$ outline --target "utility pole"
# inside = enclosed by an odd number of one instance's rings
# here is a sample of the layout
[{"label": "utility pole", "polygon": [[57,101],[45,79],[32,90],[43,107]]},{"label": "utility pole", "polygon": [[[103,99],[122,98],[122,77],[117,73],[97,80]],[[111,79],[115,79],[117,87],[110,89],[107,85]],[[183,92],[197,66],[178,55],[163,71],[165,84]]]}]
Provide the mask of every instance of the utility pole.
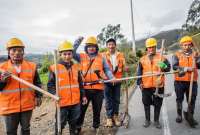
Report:
[{"label": "utility pole", "polygon": [[134,27],[134,23],[133,10],[133,4],[132,0],[130,0],[131,10],[131,18],[132,32],[132,48],[134,55],[136,55],[136,51],[135,40],[135,36]]}]

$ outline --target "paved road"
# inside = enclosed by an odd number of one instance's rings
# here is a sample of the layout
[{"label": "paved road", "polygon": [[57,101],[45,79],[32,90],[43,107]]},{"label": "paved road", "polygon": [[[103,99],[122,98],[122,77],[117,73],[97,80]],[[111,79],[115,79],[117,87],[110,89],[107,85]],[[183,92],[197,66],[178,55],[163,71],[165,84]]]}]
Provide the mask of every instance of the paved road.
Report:
[{"label": "paved road", "polygon": [[[144,128],[142,125],[144,121],[144,111],[141,97],[141,93],[140,89],[137,89],[134,94],[131,98],[129,104],[129,112],[132,118],[131,122],[130,123],[129,129],[124,129],[122,126],[118,131],[117,135],[180,135],[199,135],[200,131],[200,126],[199,126],[195,129],[190,128],[186,121],[182,121],[184,122],[180,124],[175,123],[176,113],[176,97],[174,91],[173,79],[173,75],[168,75],[166,78],[166,90],[165,88],[166,93],[171,92],[173,92],[172,96],[164,99],[164,100],[161,113],[160,120],[163,126],[163,128],[159,130],[154,127],[153,124],[148,128]],[[196,104],[195,117],[200,123],[200,102],[199,95],[200,97],[199,93],[197,99]],[[153,121],[153,106],[151,109],[151,118]],[[187,105],[185,102],[184,104],[184,108],[186,111],[187,107]],[[197,82],[200,82],[200,78],[199,81]],[[171,61],[170,57],[169,58]]]}]

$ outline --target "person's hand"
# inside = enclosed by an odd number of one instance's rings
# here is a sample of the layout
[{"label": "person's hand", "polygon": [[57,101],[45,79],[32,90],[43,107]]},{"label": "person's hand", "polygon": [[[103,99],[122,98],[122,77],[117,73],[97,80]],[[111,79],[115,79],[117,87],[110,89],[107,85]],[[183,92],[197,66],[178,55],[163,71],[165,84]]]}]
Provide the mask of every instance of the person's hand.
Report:
[{"label": "person's hand", "polygon": [[79,40],[80,44],[83,40],[85,38],[83,36],[79,36],[77,40]]},{"label": "person's hand", "polygon": [[41,106],[42,102],[42,99],[40,98],[35,98],[35,104],[37,107]]},{"label": "person's hand", "polygon": [[86,97],[84,96],[82,99],[82,104],[85,105],[89,102],[88,101]]},{"label": "person's hand", "polygon": [[194,57],[199,57],[200,54],[198,52],[194,52]]},{"label": "person's hand", "polygon": [[143,90],[143,86],[145,86],[141,83],[139,86],[140,89]]},{"label": "person's hand", "polygon": [[9,80],[10,80],[11,77],[11,73],[7,71],[3,72],[1,74],[1,81],[6,82]]}]

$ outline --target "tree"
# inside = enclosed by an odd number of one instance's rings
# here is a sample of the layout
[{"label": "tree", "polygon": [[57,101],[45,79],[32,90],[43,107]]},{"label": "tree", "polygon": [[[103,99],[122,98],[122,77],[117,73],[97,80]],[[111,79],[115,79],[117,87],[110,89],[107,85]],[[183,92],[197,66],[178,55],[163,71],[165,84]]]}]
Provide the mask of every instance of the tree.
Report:
[{"label": "tree", "polygon": [[186,24],[185,24],[181,27],[184,27],[182,28],[190,32],[191,33],[196,33],[200,31],[200,0],[194,0],[192,3],[188,12],[188,15],[186,20]]},{"label": "tree", "polygon": [[120,24],[114,25],[108,24],[106,27],[102,28],[101,33],[97,35],[98,41],[98,42],[101,46],[105,45],[106,41],[110,38],[114,38],[117,42],[118,40],[120,41],[124,39],[124,35],[121,33],[121,29]]}]

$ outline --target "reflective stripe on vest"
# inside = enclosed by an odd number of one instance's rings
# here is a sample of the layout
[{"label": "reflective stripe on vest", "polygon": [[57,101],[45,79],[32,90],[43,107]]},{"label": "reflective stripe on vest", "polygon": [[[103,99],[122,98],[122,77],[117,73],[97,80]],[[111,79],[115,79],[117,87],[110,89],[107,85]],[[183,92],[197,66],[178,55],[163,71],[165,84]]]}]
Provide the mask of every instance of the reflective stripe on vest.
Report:
[{"label": "reflective stripe on vest", "polygon": [[[31,88],[23,84],[12,78],[11,77],[9,81],[0,93],[0,108],[4,108],[2,109],[0,109],[0,114],[4,114],[2,115],[8,114],[33,110],[35,106],[35,91]],[[10,72],[15,75],[28,82],[33,84],[33,82],[35,75],[36,69],[36,65],[35,63],[24,60],[23,61],[21,65],[21,72],[18,74],[12,64],[10,60],[7,61],[3,63],[1,63],[0,68]]]},{"label": "reflective stripe on vest", "polygon": [[72,88],[79,88],[79,85],[62,85],[64,86],[59,86],[59,90],[67,89]]},{"label": "reflective stripe on vest", "polygon": [[[182,52],[177,52],[176,55],[179,61],[179,66],[182,67],[192,67],[193,60],[192,58],[192,54],[189,56],[184,55]],[[175,74],[175,80],[178,81],[190,81],[191,77],[191,72],[186,72],[184,76],[180,77],[177,75],[179,74]],[[198,74],[196,65],[195,63],[195,68],[196,66],[194,73],[194,81],[197,81],[198,79]]]},{"label": "reflective stripe on vest", "polygon": [[[57,66],[58,71],[59,89],[59,95],[60,97],[59,104],[61,107],[73,105],[80,103],[80,92],[78,78],[79,65],[77,64],[73,64],[71,68],[71,70],[67,70],[65,66],[61,64],[58,64]],[[50,69],[53,73],[55,69],[55,65],[52,65],[50,68]]]},{"label": "reflective stripe on vest", "polygon": [[[95,70],[99,70],[101,72],[99,72],[101,77],[104,78],[105,78],[105,76],[103,70],[103,57],[99,54],[93,59],[95,59],[90,68],[86,76],[85,77],[84,79],[83,77],[83,82],[91,82],[96,81],[101,79],[102,78],[98,78],[97,73],[96,75]],[[83,53],[81,55],[80,53],[81,62],[83,76],[87,71],[88,69],[88,67],[90,64],[90,59],[88,55]],[[93,84],[95,85],[84,86],[84,89],[91,89],[102,90],[104,89],[104,85],[102,84]]]},{"label": "reflective stripe on vest", "polygon": [[[140,62],[142,66],[142,75],[155,74],[160,73],[159,71],[159,67],[157,65],[158,61],[159,63],[160,58],[160,54],[155,54],[152,59],[152,60],[151,62],[148,55],[143,56],[140,60]],[[158,85],[156,84],[158,77],[156,76],[151,76],[147,77],[143,77],[142,79],[142,83],[144,88],[154,88]],[[162,85],[159,85],[159,87],[163,87],[164,85],[164,77],[163,75],[160,81]]]},{"label": "reflective stripe on vest", "polygon": [[20,88],[11,90],[10,89],[8,90],[9,89],[1,91],[0,92],[0,93],[5,94],[10,93],[14,93],[18,92],[22,91],[20,92],[25,91],[35,91],[31,88],[23,88],[19,89]]}]

